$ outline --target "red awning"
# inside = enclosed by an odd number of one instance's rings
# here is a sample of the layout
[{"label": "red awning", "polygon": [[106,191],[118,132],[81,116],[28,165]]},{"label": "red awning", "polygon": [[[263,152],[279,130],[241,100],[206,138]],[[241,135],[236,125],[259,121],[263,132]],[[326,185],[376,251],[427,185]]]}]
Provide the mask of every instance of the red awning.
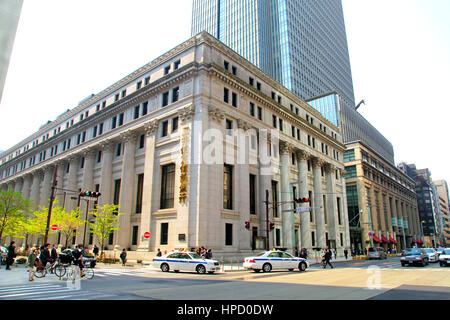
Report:
[{"label": "red awning", "polygon": [[397,241],[390,236],[389,235],[389,239],[392,243],[396,243]]},{"label": "red awning", "polygon": [[417,243],[417,241],[413,239],[412,242],[413,243]]},{"label": "red awning", "polygon": [[373,235],[373,240],[376,242],[381,243],[382,241],[375,235]]},{"label": "red awning", "polygon": [[386,238],[383,236],[381,236],[381,240],[384,242],[389,243],[390,241]]},{"label": "red awning", "polygon": [[423,244],[423,241],[421,240],[420,239],[417,243]]}]

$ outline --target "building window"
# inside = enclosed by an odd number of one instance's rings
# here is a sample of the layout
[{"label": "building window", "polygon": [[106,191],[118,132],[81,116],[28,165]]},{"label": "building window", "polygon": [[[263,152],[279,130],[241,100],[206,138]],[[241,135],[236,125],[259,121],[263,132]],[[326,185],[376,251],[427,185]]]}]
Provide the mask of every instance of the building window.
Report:
[{"label": "building window", "polygon": [[162,107],[164,107],[168,105],[169,101],[169,92],[165,92],[164,94],[163,92],[162,99]]},{"label": "building window", "polygon": [[224,61],[224,68],[227,70],[229,70],[229,62],[228,61]]},{"label": "building window", "polygon": [[124,113],[121,113],[119,116],[118,126],[122,126],[124,121]]},{"label": "building window", "polygon": [[250,114],[253,118],[255,115],[255,107],[254,103],[250,102]]},{"label": "building window", "polygon": [[233,124],[232,120],[226,119],[226,134],[228,135],[232,135]]},{"label": "building window", "polygon": [[147,114],[148,112],[148,102],[144,102],[142,108],[142,114],[143,116]]},{"label": "building window", "polygon": [[337,206],[338,220],[338,224],[341,225],[342,225],[341,216],[341,198],[339,197],[337,197]]},{"label": "building window", "polygon": [[120,143],[117,144],[116,155],[117,157],[121,156],[122,152],[122,144]]},{"label": "building window", "polygon": [[117,121],[117,117],[115,115],[112,119],[112,123],[111,128],[114,129],[116,128]]},{"label": "building window", "polygon": [[178,60],[174,62],[174,70],[177,70],[179,67],[181,63],[181,62],[182,61]]},{"label": "building window", "polygon": [[172,132],[176,132],[178,129],[179,117],[176,117],[172,119]]},{"label": "building window", "polygon": [[251,77],[249,77],[249,84],[252,86],[254,86],[254,79]]},{"label": "building window", "polygon": [[276,237],[275,242],[276,246],[279,247],[281,246],[281,230],[277,228],[275,230],[276,235],[275,239]]},{"label": "building window", "polygon": [[257,90],[261,91],[261,83],[257,82]]},{"label": "building window", "polygon": [[170,66],[168,66],[164,68],[164,75],[168,75],[170,71]]},{"label": "building window", "polygon": [[315,238],[315,232],[311,232],[311,241],[312,247],[315,247],[316,243]]},{"label": "building window", "polygon": [[80,169],[83,169],[84,167],[85,161],[85,157],[83,157],[81,158]]},{"label": "building window", "polygon": [[[121,179],[118,179],[114,181],[114,191],[113,204],[115,205],[119,205],[120,197],[121,183]],[[117,210],[115,212],[117,215]]]},{"label": "building window", "polygon": [[262,108],[260,107],[258,107],[258,119],[262,121],[263,120],[262,115]]},{"label": "building window", "polygon": [[223,98],[225,103],[229,103],[229,89],[225,88],[224,89],[224,96]]},{"label": "building window", "polygon": [[237,108],[238,106],[238,98],[237,94],[233,92],[232,95],[232,106]]},{"label": "building window", "polygon": [[144,134],[140,136],[139,147],[139,149],[143,149],[145,145],[145,134]]},{"label": "building window", "polygon": [[251,174],[250,175],[250,179],[249,183],[250,189],[250,214],[256,214],[256,176]]},{"label": "building window", "polygon": [[168,228],[169,224],[167,223],[161,223],[161,230],[160,241],[160,245],[167,245],[168,243]]},{"label": "building window", "polygon": [[225,245],[228,246],[232,246],[233,244],[233,225],[231,224],[226,223],[225,226]]},{"label": "building window", "polygon": [[140,174],[138,175],[137,188],[136,209],[136,212],[137,214],[142,212],[142,206],[143,192],[144,174]]},{"label": "building window", "polygon": [[119,99],[119,94],[115,94],[115,101],[116,103]]},{"label": "building window", "polygon": [[272,186],[272,194],[273,212],[273,217],[278,217],[278,189],[278,183],[277,181],[273,181],[271,182]]},{"label": "building window", "polygon": [[283,124],[283,120],[281,119],[279,119],[279,130],[283,131],[284,127]]},{"label": "building window", "polygon": [[136,87],[137,91],[138,90],[142,87],[142,81],[138,81],[140,82],[137,82]]},{"label": "building window", "polygon": [[133,226],[132,237],[132,245],[135,246],[137,245],[138,235],[138,228],[140,227],[136,226]]},{"label": "building window", "polygon": [[277,118],[274,114],[273,116],[273,127],[276,128],[277,128]]},{"label": "building window", "polygon": [[350,166],[345,168],[346,172],[346,179],[353,178],[357,176],[356,166]]},{"label": "building window", "polygon": [[114,237],[114,232],[111,232],[109,236],[108,243],[109,245],[113,245]]},{"label": "building window", "polygon": [[223,194],[223,205],[224,209],[232,210],[233,208],[233,166],[224,164],[224,180],[223,189],[224,187]]},{"label": "building window", "polygon": [[353,148],[352,150],[348,150],[344,152],[344,160],[343,158],[344,163],[348,162],[355,161],[355,151]]},{"label": "building window", "polygon": [[140,106],[135,106],[134,109],[134,119],[137,119],[139,116],[139,112]]},{"label": "building window", "polygon": [[172,103],[177,102],[179,99],[179,87],[177,87],[173,89],[172,92]]},{"label": "building window", "polygon": [[166,137],[168,134],[168,122],[167,120],[163,122],[162,127],[162,137]]},{"label": "building window", "polygon": [[99,126],[98,135],[101,135],[103,132],[103,124],[102,122]]},{"label": "building window", "polygon": [[232,66],[232,73],[233,75],[237,75],[237,68],[234,66]]},{"label": "building window", "polygon": [[122,93],[122,98],[126,97],[126,90],[123,90]]},{"label": "building window", "polygon": [[148,85],[150,82],[150,77],[146,77],[144,81],[145,81],[145,85]]},{"label": "building window", "polygon": [[170,164],[162,167],[161,191],[161,204],[160,209],[166,209],[174,207],[174,200],[175,178],[175,164]]},{"label": "building window", "polygon": [[100,163],[102,158],[102,151],[98,151],[97,158],[97,163]]},{"label": "building window", "polygon": [[94,126],[93,130],[93,134],[92,135],[94,139],[97,135],[97,131],[98,127],[96,126]]}]

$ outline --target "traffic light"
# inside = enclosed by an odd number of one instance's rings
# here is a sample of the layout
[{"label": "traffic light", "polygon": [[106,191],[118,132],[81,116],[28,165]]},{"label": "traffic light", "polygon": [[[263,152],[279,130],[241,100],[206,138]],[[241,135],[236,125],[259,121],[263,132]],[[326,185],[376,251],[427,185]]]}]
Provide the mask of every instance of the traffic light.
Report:
[{"label": "traffic light", "polygon": [[80,197],[88,197],[97,198],[101,196],[101,193],[99,192],[85,191],[81,191],[79,194]]},{"label": "traffic light", "polygon": [[274,223],[270,223],[270,230],[274,230],[275,226],[275,224]]},{"label": "traffic light", "polygon": [[250,223],[251,222],[247,221],[245,223],[245,227],[248,231],[250,228]]},{"label": "traffic light", "polygon": [[298,198],[300,199],[295,199],[295,202],[300,203],[308,203],[310,202],[309,198]]}]

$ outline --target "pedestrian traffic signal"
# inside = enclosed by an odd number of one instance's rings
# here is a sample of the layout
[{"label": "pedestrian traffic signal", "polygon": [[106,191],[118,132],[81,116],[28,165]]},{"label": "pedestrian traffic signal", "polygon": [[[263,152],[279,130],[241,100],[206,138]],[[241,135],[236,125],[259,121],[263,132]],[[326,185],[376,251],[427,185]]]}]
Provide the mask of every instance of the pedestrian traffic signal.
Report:
[{"label": "pedestrian traffic signal", "polygon": [[300,203],[308,203],[310,202],[309,198],[298,198],[300,199],[295,199],[295,202]]},{"label": "pedestrian traffic signal", "polygon": [[270,223],[270,230],[274,230],[275,224],[274,223]]},{"label": "pedestrian traffic signal", "polygon": [[88,197],[97,198],[101,196],[101,193],[99,192],[85,191],[81,191],[79,194],[80,197]]},{"label": "pedestrian traffic signal", "polygon": [[248,221],[245,222],[245,227],[246,229],[250,229],[250,222]]}]

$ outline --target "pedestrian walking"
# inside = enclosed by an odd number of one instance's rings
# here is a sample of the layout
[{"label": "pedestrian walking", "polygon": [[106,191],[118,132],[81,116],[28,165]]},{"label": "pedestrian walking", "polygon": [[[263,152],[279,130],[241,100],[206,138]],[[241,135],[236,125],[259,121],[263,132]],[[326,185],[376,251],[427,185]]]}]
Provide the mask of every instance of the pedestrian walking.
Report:
[{"label": "pedestrian walking", "polygon": [[348,251],[346,248],[344,251],[344,255],[346,260],[348,259]]},{"label": "pedestrian walking", "polygon": [[162,255],[162,253],[158,247],[157,252],[156,256],[158,257],[161,257]]},{"label": "pedestrian walking", "polygon": [[99,248],[95,245],[94,244],[93,252],[96,257],[97,257],[99,252]]},{"label": "pedestrian walking", "polygon": [[127,253],[125,247],[122,251],[122,253],[120,255],[121,261],[122,259],[122,264],[124,267],[126,263],[126,259]]},{"label": "pedestrian walking", "polygon": [[74,259],[73,264],[79,268],[81,277],[84,277],[83,268],[84,268],[83,259],[83,245],[79,244],[75,250],[72,253]]},{"label": "pedestrian walking", "polygon": [[326,268],[329,264],[332,269],[334,268],[332,264],[330,263],[331,257],[332,259],[332,254],[331,250],[323,250],[325,251],[324,253],[324,257],[325,263],[323,268],[327,269]]},{"label": "pedestrian walking", "polygon": [[364,253],[367,257],[367,248],[364,249]]},{"label": "pedestrian walking", "polygon": [[39,256],[39,258],[42,264],[42,267],[45,267],[48,262],[52,263],[51,262],[50,245],[48,243],[44,245],[43,248],[41,246],[41,252]]},{"label": "pedestrian walking", "polygon": [[16,257],[15,247],[15,243],[13,240],[10,244],[10,245],[8,248],[8,253],[6,259],[6,270],[11,270],[10,266],[13,265],[14,261],[15,256]]},{"label": "pedestrian walking", "polygon": [[27,263],[29,274],[29,281],[34,281],[35,270],[35,266],[37,259],[37,255],[38,249],[36,248],[37,249],[32,248],[28,257],[28,265]]},{"label": "pedestrian walking", "polygon": [[338,250],[334,249],[334,259],[337,260],[337,251]]},{"label": "pedestrian walking", "polygon": [[51,250],[51,256],[52,262],[53,262],[57,261],[58,257],[57,246],[58,245],[54,244]]}]

